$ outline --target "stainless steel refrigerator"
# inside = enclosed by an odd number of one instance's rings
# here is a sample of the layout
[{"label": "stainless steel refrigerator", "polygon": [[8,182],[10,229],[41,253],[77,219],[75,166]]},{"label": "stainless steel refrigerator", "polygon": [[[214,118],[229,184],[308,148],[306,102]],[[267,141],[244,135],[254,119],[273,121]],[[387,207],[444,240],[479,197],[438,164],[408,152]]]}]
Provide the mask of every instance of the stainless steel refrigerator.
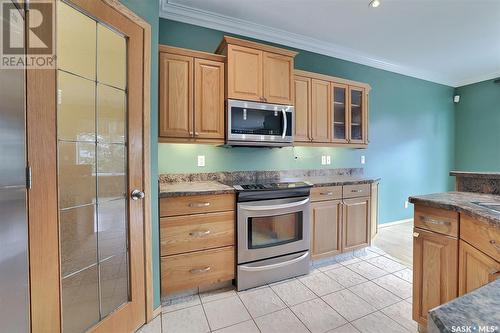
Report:
[{"label": "stainless steel refrigerator", "polygon": [[[4,69],[0,68],[0,332],[29,332],[29,296],[28,243],[26,153],[25,90],[25,69]],[[12,38],[23,38],[24,32],[24,21],[23,16],[14,14],[7,17],[14,22],[8,22],[12,28]]]}]

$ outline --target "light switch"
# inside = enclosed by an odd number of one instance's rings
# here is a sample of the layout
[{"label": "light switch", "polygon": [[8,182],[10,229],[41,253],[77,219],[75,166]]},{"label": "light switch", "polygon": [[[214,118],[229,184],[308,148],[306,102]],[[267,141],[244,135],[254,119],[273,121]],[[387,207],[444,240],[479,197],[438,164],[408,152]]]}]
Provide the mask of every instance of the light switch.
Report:
[{"label": "light switch", "polygon": [[409,204],[409,202],[410,201],[406,200],[404,206],[404,208],[408,208]]},{"label": "light switch", "polygon": [[365,164],[365,162],[366,160],[364,155],[362,155],[360,160],[361,162],[361,164]]},{"label": "light switch", "polygon": [[328,155],[326,157],[326,164],[329,165],[331,164],[331,157],[332,156]]},{"label": "light switch", "polygon": [[324,155],[322,155],[321,159],[321,163],[322,165],[326,165],[326,156]]},{"label": "light switch", "polygon": [[205,167],[205,156],[203,155],[198,155],[197,159],[197,163],[198,167]]}]

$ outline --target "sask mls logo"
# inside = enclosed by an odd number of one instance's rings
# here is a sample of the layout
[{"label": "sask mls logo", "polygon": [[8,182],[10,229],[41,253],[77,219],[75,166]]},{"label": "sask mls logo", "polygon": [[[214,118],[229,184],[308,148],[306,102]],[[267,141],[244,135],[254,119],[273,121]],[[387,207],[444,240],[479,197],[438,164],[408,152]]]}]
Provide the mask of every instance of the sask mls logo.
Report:
[{"label": "sask mls logo", "polygon": [[54,4],[51,2],[42,2],[30,3],[28,12],[21,10],[10,1],[1,1],[1,17],[2,21],[1,28],[1,68],[53,68],[55,64],[54,35]]}]

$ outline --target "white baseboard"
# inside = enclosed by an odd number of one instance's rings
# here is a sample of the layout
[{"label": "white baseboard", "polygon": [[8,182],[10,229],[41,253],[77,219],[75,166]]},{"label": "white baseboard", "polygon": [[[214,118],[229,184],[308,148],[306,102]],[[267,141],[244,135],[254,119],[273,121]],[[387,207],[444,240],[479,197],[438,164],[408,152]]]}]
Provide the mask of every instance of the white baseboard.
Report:
[{"label": "white baseboard", "polygon": [[378,227],[379,229],[400,224],[411,222],[413,221],[413,218],[411,218],[407,219],[399,220],[382,224],[379,224]]}]

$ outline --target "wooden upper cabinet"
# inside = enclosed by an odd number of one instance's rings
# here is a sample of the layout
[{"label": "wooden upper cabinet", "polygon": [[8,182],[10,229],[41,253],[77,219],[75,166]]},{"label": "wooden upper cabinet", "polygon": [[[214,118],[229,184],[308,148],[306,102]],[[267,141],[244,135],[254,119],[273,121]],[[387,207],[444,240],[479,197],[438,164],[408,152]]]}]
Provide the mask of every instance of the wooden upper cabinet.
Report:
[{"label": "wooden upper cabinet", "polygon": [[192,137],[193,131],[193,58],[188,56],[165,53],[161,53],[159,66],[160,94],[159,98],[160,114],[159,135],[164,137],[183,138]]},{"label": "wooden upper cabinet", "polygon": [[[300,70],[295,70],[294,97],[296,120],[295,142],[299,145],[340,146],[363,148],[368,145],[368,111],[367,104],[370,88],[368,84]],[[307,113],[308,126],[307,128],[303,119]],[[306,87],[306,81],[311,86],[308,91]],[[309,106],[309,112],[305,112],[307,106]],[[307,137],[305,134],[307,129],[309,132]]]},{"label": "wooden upper cabinet", "polygon": [[437,306],[457,297],[457,283],[458,279],[457,275],[458,265],[458,239],[448,236],[417,228],[414,228],[413,256],[413,319],[423,326],[427,325],[427,315],[429,310]]},{"label": "wooden upper cabinet", "polygon": [[306,77],[295,76],[294,83],[295,94],[294,95],[295,100],[294,102],[295,110],[294,108],[295,116],[295,125],[294,140],[300,142],[310,142],[311,140],[311,79]]},{"label": "wooden upper cabinet", "polygon": [[341,234],[342,212],[342,200],[329,200],[327,201],[314,202],[311,206],[312,217],[311,230],[311,239],[312,259],[316,259],[337,254],[341,252]]},{"label": "wooden upper cabinet", "polygon": [[370,197],[358,197],[360,198],[344,199],[342,223],[343,232],[342,249],[344,251],[359,249],[370,244],[371,240],[370,233],[371,229],[370,224],[371,220]]},{"label": "wooden upper cabinet", "polygon": [[332,142],[346,143],[348,142],[349,134],[349,126],[348,103],[348,86],[343,84],[333,83],[332,86]]},{"label": "wooden upper cabinet", "polygon": [[500,263],[462,240],[460,240],[459,251],[459,296],[460,296],[480,287],[500,277]]},{"label": "wooden upper cabinet", "polygon": [[263,79],[262,75],[263,65],[263,52],[255,49],[236,45],[228,45],[228,57],[227,94],[228,99],[239,99],[257,101],[262,101],[263,95]]},{"label": "wooden upper cabinet", "polygon": [[294,100],[293,80],[294,74],[294,58],[297,53],[292,51],[241,39],[225,36],[216,51],[216,53],[227,55],[227,76],[226,97],[229,99],[236,99],[270,103],[292,105]]},{"label": "wooden upper cabinet", "polygon": [[224,139],[224,63],[202,59],[195,59],[195,95],[194,99],[195,105],[195,115],[194,119],[195,129],[195,138],[204,139]]},{"label": "wooden upper cabinet", "polygon": [[163,45],[160,45],[159,68],[159,136],[163,142],[222,142],[224,138],[224,104],[225,60],[224,56]]},{"label": "wooden upper cabinet", "polygon": [[367,129],[366,130],[367,122],[367,111],[365,103],[366,101],[364,88],[349,86],[349,100],[348,109],[349,107],[348,118],[349,127],[348,131],[349,135],[348,141],[354,143],[361,143],[359,144],[367,143],[367,137],[366,139]]},{"label": "wooden upper cabinet", "polygon": [[294,71],[293,66],[293,58],[277,54],[267,52],[263,52],[263,97],[265,102],[272,103],[289,105],[293,105],[293,97],[294,93],[293,84]]},{"label": "wooden upper cabinet", "polygon": [[314,142],[318,142],[327,143],[331,141],[330,120],[331,122],[330,101],[330,83],[327,81],[312,79],[311,84],[311,137]]}]

